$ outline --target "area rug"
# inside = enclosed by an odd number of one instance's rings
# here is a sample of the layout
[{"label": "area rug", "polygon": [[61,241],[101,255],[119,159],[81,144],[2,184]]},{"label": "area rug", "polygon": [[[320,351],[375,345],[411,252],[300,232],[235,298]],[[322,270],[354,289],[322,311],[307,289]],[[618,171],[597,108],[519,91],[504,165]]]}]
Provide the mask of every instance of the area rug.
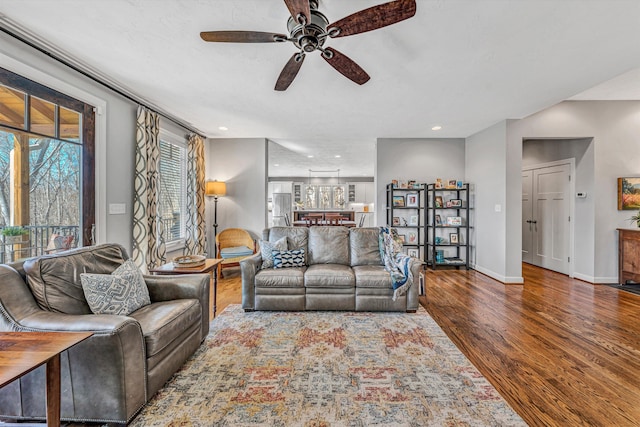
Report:
[{"label": "area rug", "polygon": [[526,426],[522,419],[514,412],[491,385],[455,346],[422,307],[416,314],[398,313],[312,312],[244,312],[238,304],[226,308],[211,324],[211,331],[204,344],[132,421],[131,427],[170,426],[292,426],[318,427],[341,426]]},{"label": "area rug", "polygon": [[617,289],[628,292],[638,295],[640,295],[640,284],[629,285],[615,284],[611,284],[607,286],[610,286]]}]

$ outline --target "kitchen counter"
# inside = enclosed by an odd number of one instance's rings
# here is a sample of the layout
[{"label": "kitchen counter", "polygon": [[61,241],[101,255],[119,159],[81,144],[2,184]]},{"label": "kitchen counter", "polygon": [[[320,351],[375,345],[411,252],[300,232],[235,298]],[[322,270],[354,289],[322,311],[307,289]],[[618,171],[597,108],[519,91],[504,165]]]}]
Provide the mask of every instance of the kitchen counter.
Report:
[{"label": "kitchen counter", "polygon": [[299,210],[294,212],[294,221],[299,221],[304,219],[308,214],[314,214],[312,215],[322,214],[322,220],[324,220],[326,214],[335,214],[343,216],[348,217],[349,221],[354,221],[355,212],[351,210]]}]

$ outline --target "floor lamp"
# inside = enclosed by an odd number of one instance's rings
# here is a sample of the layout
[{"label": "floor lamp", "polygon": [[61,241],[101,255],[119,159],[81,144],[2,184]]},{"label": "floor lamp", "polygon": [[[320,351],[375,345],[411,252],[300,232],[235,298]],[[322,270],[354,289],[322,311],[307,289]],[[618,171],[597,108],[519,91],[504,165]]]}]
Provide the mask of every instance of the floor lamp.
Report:
[{"label": "floor lamp", "polygon": [[225,196],[226,194],[226,183],[221,181],[213,180],[215,181],[207,181],[205,188],[205,195],[214,197],[214,225],[213,223],[214,231],[214,257],[217,257],[217,244],[216,240],[218,223],[217,225],[217,209],[218,197]]}]

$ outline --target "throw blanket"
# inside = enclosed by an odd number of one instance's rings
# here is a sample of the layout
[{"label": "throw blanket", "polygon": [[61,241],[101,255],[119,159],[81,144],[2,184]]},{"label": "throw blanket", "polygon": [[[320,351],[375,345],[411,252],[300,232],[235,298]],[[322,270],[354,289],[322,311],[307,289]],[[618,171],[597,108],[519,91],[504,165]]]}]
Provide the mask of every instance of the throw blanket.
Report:
[{"label": "throw blanket", "polygon": [[387,227],[380,227],[379,240],[379,247],[382,259],[384,260],[385,270],[389,272],[391,276],[394,291],[393,298],[394,302],[398,297],[405,294],[413,281],[412,274],[410,269],[411,257],[403,253],[402,248],[402,243],[395,229]]}]

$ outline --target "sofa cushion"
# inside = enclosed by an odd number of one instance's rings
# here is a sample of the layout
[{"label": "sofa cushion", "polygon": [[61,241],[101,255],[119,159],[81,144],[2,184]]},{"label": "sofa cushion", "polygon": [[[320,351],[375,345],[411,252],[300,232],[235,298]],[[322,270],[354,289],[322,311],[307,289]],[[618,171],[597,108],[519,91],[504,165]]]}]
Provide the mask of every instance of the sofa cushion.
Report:
[{"label": "sofa cushion", "polygon": [[24,270],[27,276],[27,282],[39,306],[44,310],[69,314],[92,314],[91,310],[86,301],[80,278],[80,273],[110,274],[129,258],[123,246],[115,244],[104,244],[98,246],[86,247],[26,260],[24,264]]},{"label": "sofa cushion", "polygon": [[375,227],[370,228],[354,228],[350,229],[350,256],[351,266],[368,265],[381,265],[383,264],[380,252],[379,241],[380,228]]},{"label": "sofa cushion", "polygon": [[275,241],[283,237],[287,237],[287,248],[290,250],[305,249],[305,264],[307,264],[308,246],[308,227],[272,227],[272,228],[265,230],[265,234],[264,238],[270,241]]},{"label": "sofa cushion", "polygon": [[[181,299],[177,300],[158,302],[145,306],[129,315],[139,322],[143,333],[147,360],[152,359],[157,354],[172,343],[194,325],[199,325],[201,321],[201,317],[202,313],[200,305],[197,299]],[[153,366],[148,366],[149,370]]]},{"label": "sofa cushion", "polygon": [[273,242],[262,240],[259,242],[261,254],[262,262],[261,269],[271,268],[275,267],[274,266],[273,251],[287,250],[287,239],[284,237]]},{"label": "sofa cushion", "polygon": [[274,268],[282,268],[301,267],[305,265],[305,249],[297,249],[299,250],[279,251],[272,251],[274,263]]},{"label": "sofa cushion", "polygon": [[376,288],[391,289],[393,288],[390,274],[385,270],[384,266],[372,265],[363,265],[361,266],[356,266],[352,267],[355,275],[356,287],[359,288]]},{"label": "sofa cushion", "polygon": [[348,228],[341,226],[316,226],[309,227],[308,256],[308,265],[319,264],[335,264],[350,265],[349,260],[349,232]]},{"label": "sofa cushion", "polygon": [[255,277],[255,287],[275,287],[296,288],[300,288],[304,287],[304,274],[308,267],[292,267],[294,268],[278,269],[270,269],[260,270]]},{"label": "sofa cushion", "polygon": [[142,273],[132,260],[128,260],[109,275],[85,273],[80,274],[82,287],[89,307],[94,314],[128,315],[134,311],[150,303],[149,293]]},{"label": "sofa cushion", "polygon": [[304,283],[305,287],[355,287],[355,276],[351,267],[339,264],[316,264],[308,267],[308,268],[304,276]]}]

